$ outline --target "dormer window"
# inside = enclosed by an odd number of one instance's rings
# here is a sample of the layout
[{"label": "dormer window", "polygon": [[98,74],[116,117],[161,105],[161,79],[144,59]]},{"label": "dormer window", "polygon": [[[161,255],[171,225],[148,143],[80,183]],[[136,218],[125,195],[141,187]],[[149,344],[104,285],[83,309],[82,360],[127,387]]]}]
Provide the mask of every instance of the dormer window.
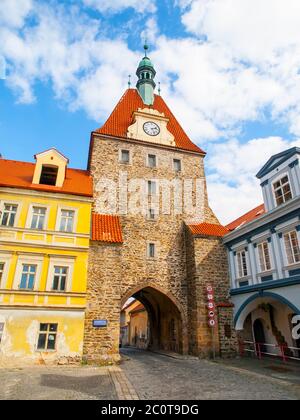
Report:
[{"label": "dormer window", "polygon": [[274,195],[276,202],[277,206],[281,205],[289,201],[293,198],[290,184],[288,175],[284,175],[284,176],[275,182],[273,183],[273,187]]},{"label": "dormer window", "polygon": [[44,166],[43,164],[42,168],[40,180],[40,184],[45,185],[56,186],[57,179],[58,173],[58,167],[54,166]]}]

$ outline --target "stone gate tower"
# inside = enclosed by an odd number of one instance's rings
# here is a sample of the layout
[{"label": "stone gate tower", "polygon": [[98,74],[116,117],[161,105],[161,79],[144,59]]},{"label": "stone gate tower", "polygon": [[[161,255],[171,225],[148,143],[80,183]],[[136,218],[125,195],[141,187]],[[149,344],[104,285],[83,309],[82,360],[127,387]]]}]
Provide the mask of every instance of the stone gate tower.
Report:
[{"label": "stone gate tower", "polygon": [[[150,337],[147,347],[203,356],[207,356],[214,346],[221,354],[228,354],[235,350],[236,341],[232,326],[232,307],[227,300],[229,285],[226,253],[220,239],[225,232],[208,205],[204,168],[205,152],[192,143],[160,95],[154,95],[156,71],[147,53],[140,63],[137,72],[138,80],[136,89],[127,90],[104,125],[91,134],[89,168],[94,180],[94,199],[92,239],[89,258],[88,279],[88,305],[86,313],[84,356],[87,361],[95,362],[116,361],[119,357],[120,311],[130,297],[136,297],[148,310]],[[214,285],[218,310],[218,326],[215,330],[214,343],[208,323],[205,285],[209,284]]]}]

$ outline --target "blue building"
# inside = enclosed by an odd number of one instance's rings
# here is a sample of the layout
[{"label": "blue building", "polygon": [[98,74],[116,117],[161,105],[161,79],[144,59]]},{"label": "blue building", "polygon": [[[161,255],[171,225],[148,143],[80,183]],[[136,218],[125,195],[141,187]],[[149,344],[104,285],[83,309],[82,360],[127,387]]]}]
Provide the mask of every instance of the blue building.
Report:
[{"label": "blue building", "polygon": [[280,355],[280,346],[286,346],[291,348],[286,350],[287,355],[293,357],[300,357],[300,339],[292,333],[294,316],[300,314],[300,169],[299,164],[300,148],[293,148],[274,156],[267,162],[257,175],[260,181],[264,199],[264,204],[249,212],[227,226],[230,231],[224,238],[224,242],[228,250],[231,280],[231,299],[235,306],[235,326],[239,333],[241,340],[268,344],[262,348],[266,352]]}]

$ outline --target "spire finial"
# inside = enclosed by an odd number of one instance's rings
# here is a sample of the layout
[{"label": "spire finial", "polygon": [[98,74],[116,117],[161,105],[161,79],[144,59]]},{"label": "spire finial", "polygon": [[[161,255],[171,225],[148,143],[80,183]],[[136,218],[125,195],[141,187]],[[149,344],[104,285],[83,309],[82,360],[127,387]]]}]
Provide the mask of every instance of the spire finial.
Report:
[{"label": "spire finial", "polygon": [[159,82],[158,85],[158,93],[160,97],[161,95],[161,82]]},{"label": "spire finial", "polygon": [[144,47],[145,53],[145,57],[147,57],[147,51],[149,50],[149,46],[147,42],[147,39],[145,39]]},{"label": "spire finial", "polygon": [[131,86],[131,75],[128,75],[128,87],[130,90]]}]

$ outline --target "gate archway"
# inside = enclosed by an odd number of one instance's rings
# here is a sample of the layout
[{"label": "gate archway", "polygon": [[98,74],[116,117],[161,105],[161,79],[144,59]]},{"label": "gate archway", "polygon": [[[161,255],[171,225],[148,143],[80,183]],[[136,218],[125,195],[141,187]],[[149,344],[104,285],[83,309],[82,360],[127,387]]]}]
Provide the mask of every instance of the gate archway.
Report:
[{"label": "gate archway", "polygon": [[148,314],[149,329],[148,350],[162,350],[185,354],[188,352],[187,327],[186,319],[181,305],[173,295],[152,284],[148,284],[141,287],[136,287],[127,293],[121,300],[121,309],[131,296],[143,304],[146,309]]}]

